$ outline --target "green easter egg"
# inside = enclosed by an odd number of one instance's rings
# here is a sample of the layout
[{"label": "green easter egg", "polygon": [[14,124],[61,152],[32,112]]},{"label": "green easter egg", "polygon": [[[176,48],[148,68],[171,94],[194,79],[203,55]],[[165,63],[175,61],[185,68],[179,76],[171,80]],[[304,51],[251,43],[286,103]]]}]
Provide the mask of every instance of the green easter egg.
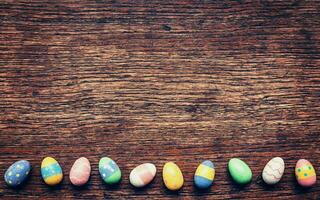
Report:
[{"label": "green easter egg", "polygon": [[103,158],[101,158],[99,162],[99,172],[104,182],[108,184],[114,184],[118,183],[121,179],[121,171],[117,164],[111,158],[105,157]]},{"label": "green easter egg", "polygon": [[228,167],[229,172],[233,180],[237,183],[243,185],[249,183],[252,179],[252,172],[248,165],[243,161],[237,158],[233,158],[229,160]]}]

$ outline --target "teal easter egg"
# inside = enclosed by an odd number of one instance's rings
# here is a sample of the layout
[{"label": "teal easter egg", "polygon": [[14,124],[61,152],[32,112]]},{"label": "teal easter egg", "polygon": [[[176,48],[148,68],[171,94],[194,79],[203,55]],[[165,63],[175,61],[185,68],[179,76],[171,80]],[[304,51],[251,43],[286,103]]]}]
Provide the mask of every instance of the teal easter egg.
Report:
[{"label": "teal easter egg", "polygon": [[117,164],[110,158],[106,157],[104,157],[100,159],[99,164],[99,172],[101,176],[101,177],[106,184],[114,184],[118,183],[121,179],[121,171]]}]

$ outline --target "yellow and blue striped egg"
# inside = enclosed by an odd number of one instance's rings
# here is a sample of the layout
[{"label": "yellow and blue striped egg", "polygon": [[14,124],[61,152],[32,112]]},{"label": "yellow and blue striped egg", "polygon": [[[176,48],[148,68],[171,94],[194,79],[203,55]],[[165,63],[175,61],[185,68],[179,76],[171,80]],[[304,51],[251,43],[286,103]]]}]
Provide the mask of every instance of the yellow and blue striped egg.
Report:
[{"label": "yellow and blue striped egg", "polygon": [[194,177],[194,182],[197,187],[201,189],[205,189],[211,186],[213,182],[215,175],[215,171],[214,164],[209,160],[204,160],[197,168]]},{"label": "yellow and blue striped egg", "polygon": [[54,158],[50,157],[45,157],[47,158],[44,158],[41,164],[41,174],[43,179],[45,183],[51,186],[57,185],[58,184],[62,181],[63,177],[62,169],[59,164]]}]

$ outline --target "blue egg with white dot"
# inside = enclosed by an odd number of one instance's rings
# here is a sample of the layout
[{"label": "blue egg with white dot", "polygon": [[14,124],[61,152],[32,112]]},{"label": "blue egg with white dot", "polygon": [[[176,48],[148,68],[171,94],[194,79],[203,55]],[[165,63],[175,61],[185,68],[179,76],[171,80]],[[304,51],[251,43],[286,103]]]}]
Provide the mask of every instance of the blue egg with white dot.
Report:
[{"label": "blue egg with white dot", "polygon": [[16,187],[20,185],[26,180],[29,175],[31,168],[31,166],[29,162],[25,160],[21,160],[12,164],[6,171],[4,177],[5,182],[10,186],[12,187]]}]

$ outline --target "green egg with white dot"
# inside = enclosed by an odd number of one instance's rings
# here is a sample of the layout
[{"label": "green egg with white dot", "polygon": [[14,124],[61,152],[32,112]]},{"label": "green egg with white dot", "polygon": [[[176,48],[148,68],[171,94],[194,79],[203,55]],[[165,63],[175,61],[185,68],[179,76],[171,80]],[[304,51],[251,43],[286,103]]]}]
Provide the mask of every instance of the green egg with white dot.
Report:
[{"label": "green egg with white dot", "polygon": [[121,171],[119,167],[116,163],[115,161],[108,157],[104,157],[100,159],[99,164],[99,172],[102,179],[106,184],[111,185],[119,183],[121,179]]}]

